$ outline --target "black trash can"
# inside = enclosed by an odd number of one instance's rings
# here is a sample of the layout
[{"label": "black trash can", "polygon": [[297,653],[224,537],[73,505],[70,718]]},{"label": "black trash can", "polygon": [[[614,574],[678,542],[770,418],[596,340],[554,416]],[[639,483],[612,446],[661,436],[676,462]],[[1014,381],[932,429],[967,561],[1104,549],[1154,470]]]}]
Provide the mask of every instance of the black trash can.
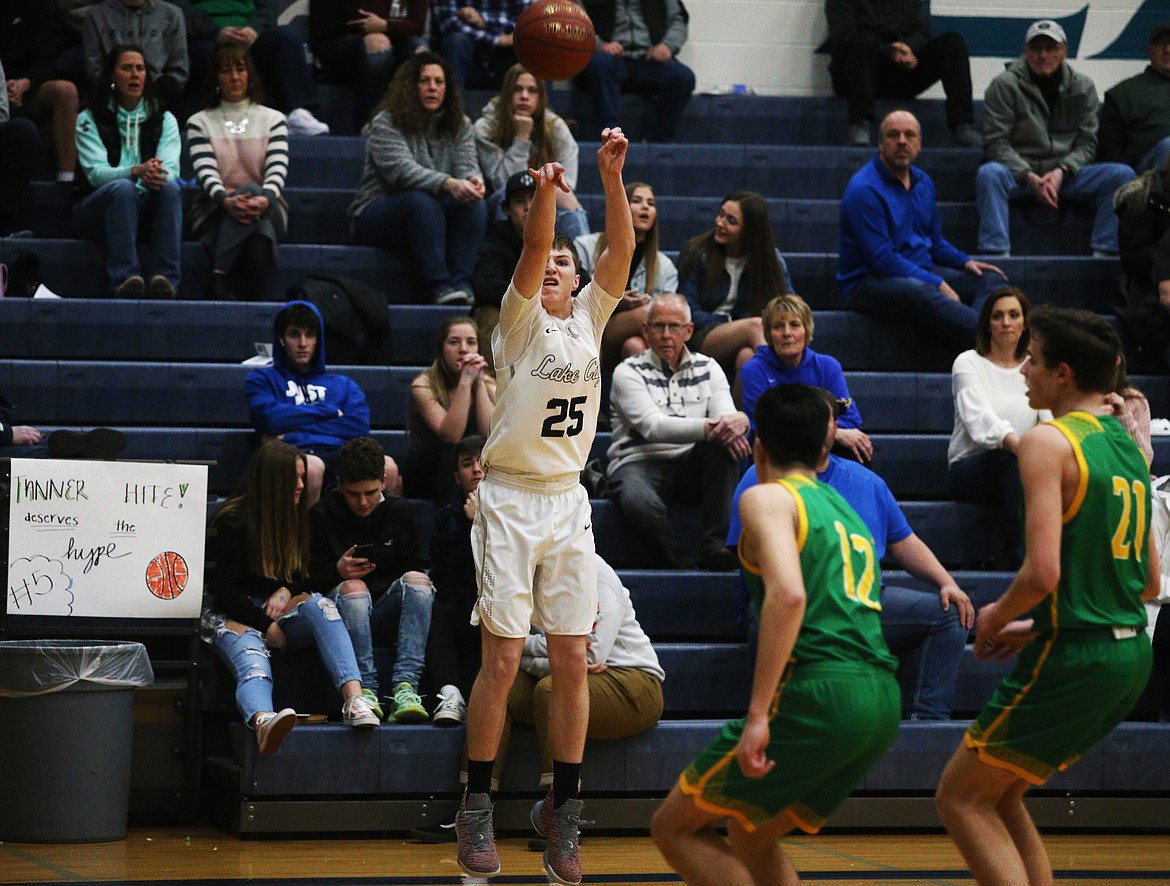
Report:
[{"label": "black trash can", "polygon": [[152,684],[154,678],[150,662],[142,643],[89,640],[32,640],[0,642],[0,777],[4,798],[0,805],[0,842],[94,842],[120,840],[126,835],[130,781],[134,688]]}]

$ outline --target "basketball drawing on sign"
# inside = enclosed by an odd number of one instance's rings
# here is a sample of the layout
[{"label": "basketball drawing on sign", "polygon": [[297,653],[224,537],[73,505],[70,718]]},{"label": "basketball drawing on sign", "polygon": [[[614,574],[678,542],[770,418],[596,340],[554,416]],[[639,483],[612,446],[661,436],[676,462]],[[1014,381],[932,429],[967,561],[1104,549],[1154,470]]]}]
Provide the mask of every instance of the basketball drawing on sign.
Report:
[{"label": "basketball drawing on sign", "polygon": [[146,585],[154,596],[163,600],[175,599],[185,590],[189,575],[186,560],[179,554],[172,551],[166,551],[155,556],[146,567],[145,574]]}]

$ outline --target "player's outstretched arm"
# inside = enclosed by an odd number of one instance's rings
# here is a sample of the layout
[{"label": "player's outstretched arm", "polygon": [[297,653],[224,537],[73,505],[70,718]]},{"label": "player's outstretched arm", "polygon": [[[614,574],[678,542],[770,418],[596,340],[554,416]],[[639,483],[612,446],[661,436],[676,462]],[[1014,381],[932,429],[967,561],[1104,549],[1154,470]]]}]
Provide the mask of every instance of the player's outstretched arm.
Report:
[{"label": "player's outstretched arm", "polygon": [[803,620],[806,599],[797,543],[797,507],[789,491],[773,483],[748,489],[740,499],[740,511],[743,524],[740,547],[746,557],[756,563],[763,578],[765,594],[760,616],[758,651],[746,725],[736,752],[741,772],[750,777],[761,777],[775,765],[766,756],[769,733],[769,711],[779,681],[790,658]]},{"label": "player's outstretched arm", "polygon": [[513,284],[522,297],[530,299],[540,292],[555,230],[556,202],[556,192],[558,188],[566,192],[571,191],[563,179],[564,169],[559,163],[549,162],[538,170],[528,170],[538,184],[525,223],[522,252],[513,275]]},{"label": "player's outstretched arm", "polygon": [[1021,440],[1017,453],[1025,508],[1026,546],[1024,561],[1008,589],[996,602],[981,608],[976,621],[976,645],[994,638],[1010,622],[1028,612],[1056,590],[1061,571],[1060,561],[1062,530],[1062,472],[1066,459],[1072,456],[1070,444],[1054,426],[1040,425],[1028,431]]},{"label": "player's outstretched arm", "polygon": [[607,248],[598,258],[592,280],[608,294],[620,299],[624,293],[635,245],[630,208],[625,194],[622,173],[629,143],[619,127],[602,131],[602,144],[598,152],[598,167],[605,195],[606,228]]}]

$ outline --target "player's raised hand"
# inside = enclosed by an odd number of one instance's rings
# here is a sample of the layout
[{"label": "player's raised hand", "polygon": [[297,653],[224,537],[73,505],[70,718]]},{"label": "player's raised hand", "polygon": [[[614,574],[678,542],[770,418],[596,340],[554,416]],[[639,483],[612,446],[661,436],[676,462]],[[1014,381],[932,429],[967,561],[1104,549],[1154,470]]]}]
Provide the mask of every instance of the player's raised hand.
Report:
[{"label": "player's raised hand", "polygon": [[736,748],[736,757],[740,768],[744,775],[750,778],[759,778],[770,772],[775,765],[775,761],[768,759],[766,754],[770,736],[769,724],[766,719],[749,717]]},{"label": "player's raised hand", "polygon": [[564,180],[564,167],[558,162],[549,162],[537,169],[529,168],[529,173],[536,180],[538,189],[552,185],[567,193],[571,193],[571,189]]},{"label": "player's raised hand", "polygon": [[599,171],[603,174],[609,173],[614,174],[621,173],[624,166],[624,161],[629,145],[629,141],[619,127],[603,129],[602,136],[602,143],[597,155]]}]

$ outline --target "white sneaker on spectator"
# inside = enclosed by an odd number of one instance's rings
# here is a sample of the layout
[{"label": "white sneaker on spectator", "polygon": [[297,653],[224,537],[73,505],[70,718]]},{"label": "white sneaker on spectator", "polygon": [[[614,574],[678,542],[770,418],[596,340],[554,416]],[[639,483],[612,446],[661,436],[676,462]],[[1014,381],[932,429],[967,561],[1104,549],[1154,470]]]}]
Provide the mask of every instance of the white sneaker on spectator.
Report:
[{"label": "white sneaker on spectator", "polygon": [[285,708],[278,712],[262,712],[257,714],[254,721],[255,730],[260,753],[264,755],[271,755],[276,753],[284,739],[296,724],[297,714],[292,708]]},{"label": "white sneaker on spectator", "polygon": [[298,108],[291,111],[287,116],[287,122],[288,130],[291,135],[309,136],[326,135],[331,131],[328,125],[318,120],[311,112],[304,108]]},{"label": "white sneaker on spectator", "polygon": [[459,689],[452,685],[446,685],[439,690],[438,697],[440,701],[433,714],[433,721],[436,725],[445,726],[459,725],[466,721],[466,703]]}]

